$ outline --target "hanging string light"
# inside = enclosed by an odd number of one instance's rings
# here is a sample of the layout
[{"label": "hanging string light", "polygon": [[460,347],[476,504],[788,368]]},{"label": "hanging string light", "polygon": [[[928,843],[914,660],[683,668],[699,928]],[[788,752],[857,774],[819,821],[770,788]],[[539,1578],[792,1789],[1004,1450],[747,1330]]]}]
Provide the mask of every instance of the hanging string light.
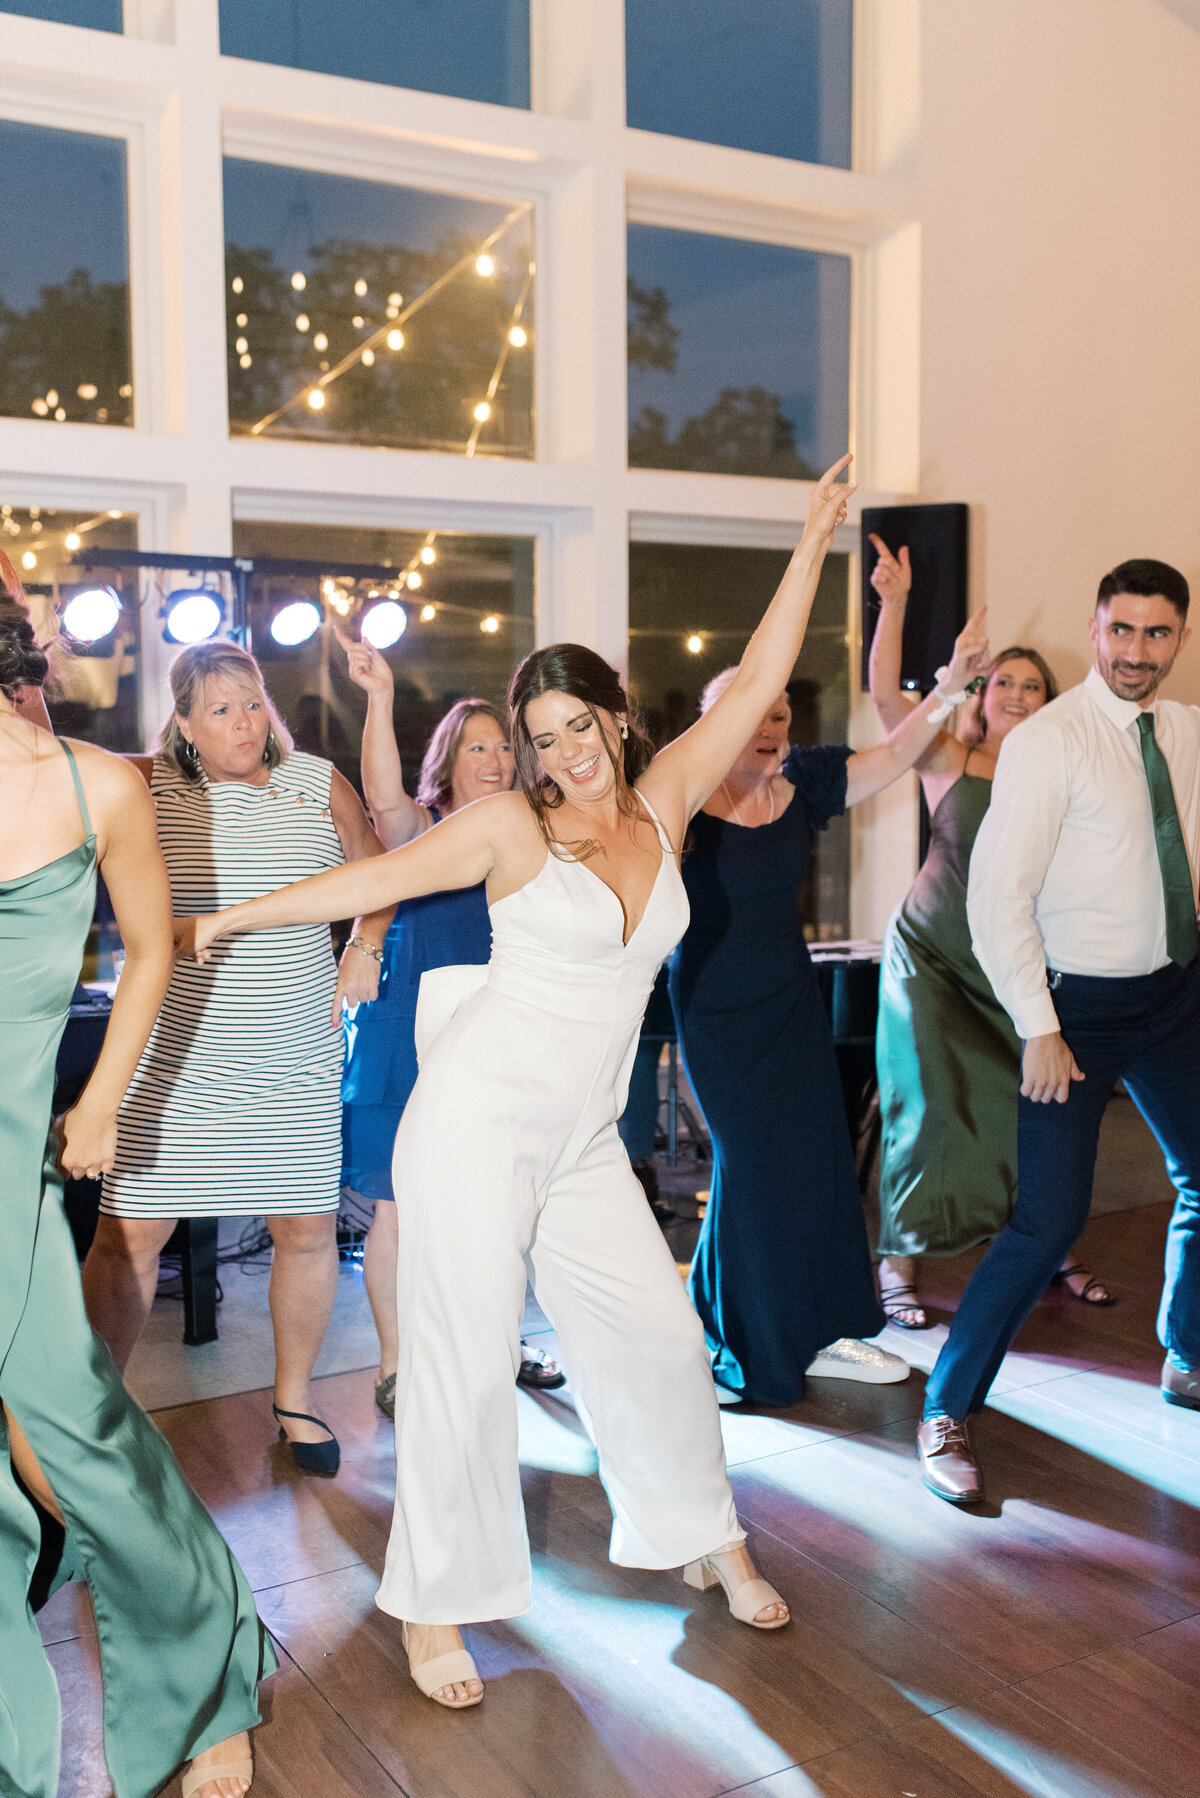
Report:
[{"label": "hanging string light", "polygon": [[[249,435],[262,435],[278,419],[303,402],[316,412],[325,408],[325,390],[349,370],[365,361],[364,348],[373,351],[384,345],[395,352],[405,347],[402,326],[452,281],[470,269],[484,276],[495,273],[496,262],[491,253],[504,236],[533,210],[530,201],[517,204],[475,252],[470,250],[405,307],[398,292],[389,295],[386,323],[375,329],[365,341],[320,375],[318,381],[301,389],[252,426]],[[508,347],[522,347],[512,343],[511,331],[518,327],[533,275],[530,267],[515,310],[509,336],[485,401],[489,409],[485,419],[476,418],[477,427],[488,421]],[[293,289],[302,290],[308,282],[299,270],[291,276]],[[473,456],[479,430],[473,432],[465,453]],[[365,320],[357,314],[352,321],[355,329],[365,329]],[[241,277],[234,277],[234,292],[242,292]],[[305,331],[310,323],[303,313]]]},{"label": "hanging string light", "polygon": [[474,457],[483,427],[492,417],[494,402],[511,348],[515,347],[514,332],[520,331],[525,342],[523,330],[520,323],[532,284],[533,268],[529,266],[513,312],[509,331],[502,345],[490,379],[485,399],[473,408],[474,425],[466,445],[465,454],[469,459]]}]

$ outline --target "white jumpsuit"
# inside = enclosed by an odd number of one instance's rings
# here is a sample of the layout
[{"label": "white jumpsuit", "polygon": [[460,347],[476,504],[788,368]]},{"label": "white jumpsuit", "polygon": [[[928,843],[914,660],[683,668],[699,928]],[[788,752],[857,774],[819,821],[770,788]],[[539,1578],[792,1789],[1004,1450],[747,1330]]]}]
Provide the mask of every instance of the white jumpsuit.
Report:
[{"label": "white jumpsuit", "polygon": [[[398,1131],[393,1166],[399,1230],[396,1506],[378,1605],[388,1613],[422,1624],[456,1624],[510,1618],[530,1606],[531,1571],[517,1456],[517,1368],[528,1259],[539,1301],[553,1324],[579,1409],[592,1435],[614,1517],[610,1558],[632,1567],[671,1568],[743,1539],[726,1473],[719,1417],[703,1331],[617,1134],[641,1020],[657,969],[687,927],[687,901],[677,864],[664,839],[662,864],[641,922],[625,946],[621,902],[586,864],[550,856],[533,881],[490,907],[494,948],[487,968],[440,970],[424,977],[418,1028],[421,1070]],[[435,1035],[429,1015],[449,998],[460,1006]]]}]

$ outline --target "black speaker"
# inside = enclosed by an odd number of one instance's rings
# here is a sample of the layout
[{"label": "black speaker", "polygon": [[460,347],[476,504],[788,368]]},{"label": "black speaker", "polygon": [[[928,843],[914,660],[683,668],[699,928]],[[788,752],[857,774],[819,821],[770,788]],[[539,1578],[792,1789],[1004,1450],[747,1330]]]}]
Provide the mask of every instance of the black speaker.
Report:
[{"label": "black speaker", "polygon": [[964,503],[865,508],[862,513],[862,689],[868,690],[869,653],[879,612],[879,601],[869,581],[878,557],[869,535],[878,534],[895,556],[905,544],[909,550],[913,573],[911,594],[904,623],[901,682],[926,693],[934,687],[936,670],[948,661],[954,644],[968,617],[968,547],[969,507]]}]

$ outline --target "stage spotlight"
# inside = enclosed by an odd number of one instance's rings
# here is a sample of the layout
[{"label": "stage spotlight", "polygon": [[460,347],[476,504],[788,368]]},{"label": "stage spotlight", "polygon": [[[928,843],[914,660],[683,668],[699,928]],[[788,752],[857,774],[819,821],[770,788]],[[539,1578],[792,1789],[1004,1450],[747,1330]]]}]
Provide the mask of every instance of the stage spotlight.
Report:
[{"label": "stage spotlight", "polygon": [[84,644],[94,643],[108,636],[115,629],[121,610],[120,600],[111,586],[83,589],[71,597],[65,605],[62,616],[62,630],[75,641]]},{"label": "stage spotlight", "polygon": [[270,625],[271,636],[279,645],[292,647],[301,645],[312,637],[321,624],[321,611],[312,601],[303,600],[286,604],[272,619]]},{"label": "stage spotlight", "polygon": [[404,633],[407,623],[407,615],[403,607],[391,599],[371,606],[363,615],[361,626],[361,638],[376,648],[384,650],[394,645]]},{"label": "stage spotlight", "polygon": [[168,640],[180,644],[188,645],[204,641],[214,636],[220,627],[223,619],[223,608],[218,595],[208,588],[180,590],[168,598],[165,614],[165,634]]}]

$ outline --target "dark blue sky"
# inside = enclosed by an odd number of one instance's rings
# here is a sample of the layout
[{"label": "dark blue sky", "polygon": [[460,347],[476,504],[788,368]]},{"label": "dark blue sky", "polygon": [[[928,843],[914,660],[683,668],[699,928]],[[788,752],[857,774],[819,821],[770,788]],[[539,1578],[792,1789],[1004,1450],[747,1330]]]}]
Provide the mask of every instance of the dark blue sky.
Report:
[{"label": "dark blue sky", "polygon": [[627,123],[633,127],[786,157],[849,167],[851,146],[852,0],[625,0],[627,59]]},{"label": "dark blue sky", "polygon": [[529,0],[335,0],[237,0],[220,0],[221,50],[228,55],[523,108],[529,105]]},{"label": "dark blue sky", "polygon": [[783,413],[796,425],[796,449],[805,459],[824,467],[844,452],[848,438],[850,288],[850,263],[847,257],[702,234],[635,225],[628,229],[629,276],[645,287],[663,286],[670,301],[670,319],[680,333],[674,372],[632,366],[628,375],[631,418],[647,403],[665,413],[673,436],[685,418],[704,412],[724,387],[761,386],[781,397]]},{"label": "dark blue sky", "polygon": [[[225,164],[225,234],[227,243],[272,249],[280,266],[308,271],[310,248],[334,238],[346,238],[383,246],[398,245],[432,252],[444,236],[462,234],[484,239],[512,209],[491,201],[478,201],[423,190],[229,158]],[[515,245],[526,240],[518,224],[505,240],[510,256]]]},{"label": "dark blue sky", "polygon": [[41,286],[63,282],[75,267],[87,268],[95,282],[114,282],[128,279],[128,244],[125,143],[119,139],[56,130],[0,120],[0,168],[3,172],[4,208],[0,234],[0,298],[13,309],[24,311],[37,302]]}]

